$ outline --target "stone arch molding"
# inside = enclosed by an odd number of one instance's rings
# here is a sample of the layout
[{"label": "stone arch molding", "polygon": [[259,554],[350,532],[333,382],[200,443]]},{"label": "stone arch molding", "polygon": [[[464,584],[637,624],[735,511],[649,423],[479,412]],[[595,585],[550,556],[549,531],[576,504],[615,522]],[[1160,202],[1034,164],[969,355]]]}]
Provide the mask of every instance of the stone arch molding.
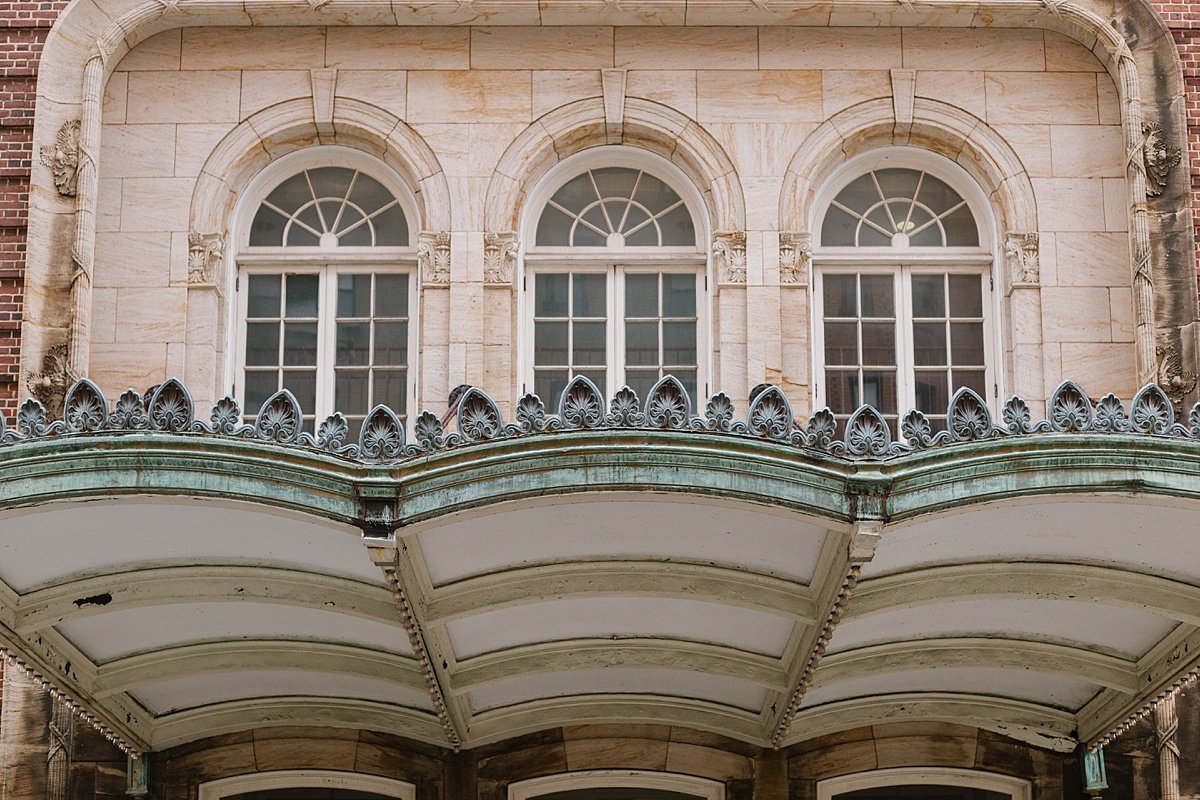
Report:
[{"label": "stone arch molding", "polygon": [[227,229],[239,197],[252,178],[276,158],[317,143],[344,145],[379,157],[401,177],[413,193],[419,218],[413,222],[423,230],[448,230],[450,221],[450,196],[446,177],[433,150],[412,128],[390,113],[364,102],[338,97],[335,102],[331,130],[319,130],[314,118],[311,98],[300,98],[284,102],[260,111],[243,121],[221,141],[208,157],[194,187],[189,219],[192,232],[223,234]]},{"label": "stone arch molding", "polygon": [[820,221],[814,216],[822,210],[813,206],[816,194],[837,167],[859,154],[887,146],[910,145],[942,154],[965,169],[984,191],[997,214],[1001,238],[1004,231],[1037,231],[1037,206],[1032,184],[1017,153],[997,132],[977,118],[956,107],[936,101],[918,98],[914,101],[911,124],[897,124],[891,97],[858,104],[833,116],[808,136],[786,169],[780,200],[779,217],[782,230],[813,231]]},{"label": "stone arch molding", "polygon": [[680,112],[659,103],[629,96],[624,103],[624,115],[619,126],[607,121],[603,98],[594,98],[577,101],[561,107],[538,119],[516,137],[502,155],[489,183],[484,210],[485,225],[489,231],[517,231],[528,191],[555,164],[590,147],[608,144],[623,144],[649,151],[666,158],[682,169],[699,191],[710,216],[710,230],[745,230],[745,203],[743,191],[732,161],[714,138],[696,122]]}]

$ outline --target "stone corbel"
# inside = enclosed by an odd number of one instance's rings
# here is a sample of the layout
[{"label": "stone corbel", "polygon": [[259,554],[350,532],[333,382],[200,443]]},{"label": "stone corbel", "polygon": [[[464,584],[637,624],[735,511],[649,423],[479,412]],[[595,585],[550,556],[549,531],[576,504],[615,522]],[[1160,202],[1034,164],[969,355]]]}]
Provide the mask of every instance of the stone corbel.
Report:
[{"label": "stone corbel", "polygon": [[1010,232],[1005,235],[1004,248],[1004,258],[1009,288],[1034,287],[1040,286],[1039,234],[1035,232]]},{"label": "stone corbel", "polygon": [[812,233],[782,231],[779,235],[779,279],[782,284],[807,284],[808,276],[812,253]]},{"label": "stone corbel", "polygon": [[1143,122],[1142,127],[1143,140],[1141,154],[1142,162],[1140,166],[1146,177],[1146,195],[1156,197],[1162,195],[1166,187],[1170,171],[1180,163],[1182,155],[1181,147],[1168,144],[1162,126],[1156,123]]},{"label": "stone corbel", "polygon": [[504,285],[511,286],[513,279],[517,257],[518,245],[516,234],[512,232],[490,233],[484,234],[484,283],[490,285]]},{"label": "stone corbel", "polygon": [[51,169],[54,184],[60,195],[68,197],[76,197],[78,190],[78,174],[80,154],[80,136],[81,124],[80,120],[69,120],[61,126],[56,137],[55,144],[43,146],[40,151],[40,162]]},{"label": "stone corbel", "polygon": [[226,234],[205,234],[191,231],[188,237],[188,286],[193,287],[200,286],[215,287],[217,267],[224,255]]},{"label": "stone corbel", "polygon": [[417,257],[423,283],[427,285],[448,285],[450,277],[451,251],[451,235],[448,231],[432,232],[423,232],[419,234]]},{"label": "stone corbel", "polygon": [[747,260],[746,233],[742,231],[732,231],[715,233],[712,250],[717,263],[717,274],[719,283],[747,283]]}]

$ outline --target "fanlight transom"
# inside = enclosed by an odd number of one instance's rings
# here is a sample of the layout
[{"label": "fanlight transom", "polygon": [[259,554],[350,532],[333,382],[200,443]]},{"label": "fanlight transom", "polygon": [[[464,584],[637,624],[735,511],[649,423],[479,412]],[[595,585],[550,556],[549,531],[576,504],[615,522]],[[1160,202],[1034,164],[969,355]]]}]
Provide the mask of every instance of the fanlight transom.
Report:
[{"label": "fanlight transom", "polygon": [[604,167],[589,170],[571,179],[557,190],[546,204],[537,225],[536,242],[537,246],[566,247],[696,247],[695,226],[690,212],[681,196],[662,180],[640,169],[624,167]]},{"label": "fanlight transom", "polygon": [[887,247],[975,247],[979,245],[978,226],[966,200],[944,181],[923,170],[904,168],[883,168],[870,171],[851,182],[836,195],[826,213],[822,228],[822,246]]},{"label": "fanlight transom", "polygon": [[404,212],[395,194],[374,178],[356,169],[336,166],[326,166],[303,170],[280,183],[261,203],[252,223],[249,240],[250,246],[335,248],[348,246],[367,247],[388,246],[401,247],[409,245],[409,228]]}]

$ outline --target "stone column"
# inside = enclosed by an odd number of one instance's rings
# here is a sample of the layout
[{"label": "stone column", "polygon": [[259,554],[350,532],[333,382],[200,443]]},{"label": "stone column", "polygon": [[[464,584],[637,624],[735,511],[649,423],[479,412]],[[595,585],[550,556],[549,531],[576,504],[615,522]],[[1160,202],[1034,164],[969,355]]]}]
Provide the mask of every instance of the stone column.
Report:
[{"label": "stone column", "polygon": [[[61,800],[63,795],[51,795],[48,777],[48,758],[51,754],[51,701],[48,695],[32,683],[23,670],[6,669],[3,678],[3,702],[0,706],[0,800]],[[57,785],[65,792],[66,780]],[[59,764],[69,771],[69,764]]]},{"label": "stone column", "polygon": [[1177,739],[1177,733],[1179,727],[1175,695],[1170,696],[1157,702],[1154,707],[1154,719],[1156,728],[1161,790],[1160,794],[1161,800],[1180,800],[1180,750]]}]

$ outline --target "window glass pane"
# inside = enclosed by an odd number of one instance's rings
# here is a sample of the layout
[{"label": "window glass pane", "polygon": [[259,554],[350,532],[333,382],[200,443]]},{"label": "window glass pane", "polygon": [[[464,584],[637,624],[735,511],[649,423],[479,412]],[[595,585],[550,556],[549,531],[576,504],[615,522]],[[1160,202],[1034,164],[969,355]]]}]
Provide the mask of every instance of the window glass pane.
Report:
[{"label": "window glass pane", "polygon": [[253,246],[281,246],[286,218],[267,206],[260,206],[251,225],[249,244]]},{"label": "window glass pane", "polygon": [[542,317],[566,317],[568,313],[568,286],[569,276],[564,273],[559,274],[539,273],[535,277],[535,316]]},{"label": "window glass pane", "polygon": [[368,396],[369,374],[368,370],[338,370],[336,374],[335,389],[335,409],[351,415],[363,414],[370,410],[368,407],[370,400]]},{"label": "window glass pane", "polygon": [[[333,233],[339,246],[370,246],[374,244],[401,246],[408,244],[408,224],[393,194],[374,178],[346,167],[317,167],[290,177],[273,190],[257,213],[251,232],[250,245],[318,246],[322,233]],[[379,217],[369,222],[365,219],[377,213]]]},{"label": "window glass pane", "polygon": [[408,346],[408,322],[375,322],[374,364],[385,366],[401,366],[407,364]]},{"label": "window glass pane", "polygon": [[945,322],[940,322],[934,323],[913,323],[914,364],[919,366],[940,365],[947,365]]},{"label": "window glass pane", "polygon": [[376,246],[408,246],[410,242],[407,221],[403,212],[398,203],[372,217],[371,222],[375,230]]},{"label": "window glass pane", "polygon": [[657,215],[678,202],[680,198],[678,194],[662,181],[651,175],[643,173],[639,182],[638,189],[634,197],[636,201]]},{"label": "window glass pane", "polygon": [[307,370],[301,371],[285,371],[283,375],[283,387],[291,391],[299,403],[304,414],[309,415],[314,414],[316,403],[316,372]]},{"label": "window glass pane", "polygon": [[663,315],[669,317],[694,317],[696,313],[696,304],[697,282],[696,275],[689,273],[664,273],[662,277],[663,305]]},{"label": "window glass pane", "polygon": [[370,322],[360,323],[339,323],[337,327],[337,337],[336,364],[340,366],[364,366],[370,364]]},{"label": "window glass pane", "polygon": [[381,317],[408,317],[408,276],[404,274],[376,274],[375,279],[375,315]]},{"label": "window glass pane", "polygon": [[982,317],[981,281],[979,275],[949,275],[950,315],[956,317]]},{"label": "window glass pane", "polygon": [[246,337],[246,364],[250,366],[271,365],[279,365],[279,324],[275,322],[268,323],[248,323]]},{"label": "window glass pane", "polygon": [[563,366],[568,365],[568,322],[535,322],[535,330],[534,365]]},{"label": "window glass pane", "polygon": [[987,395],[986,378],[984,370],[967,370],[955,369],[952,373],[952,382],[955,389],[965,387],[971,389],[985,399]]},{"label": "window glass pane", "polygon": [[892,317],[894,313],[894,284],[892,275],[861,275],[860,279],[861,291],[861,313],[864,318],[871,317]]},{"label": "window glass pane", "polygon": [[872,406],[882,413],[895,414],[897,410],[896,374],[891,371],[864,371],[862,375],[864,398],[864,403]]},{"label": "window glass pane", "polygon": [[863,322],[862,327],[862,356],[864,365],[890,366],[896,364],[895,337],[895,323],[873,323]]},{"label": "window glass pane", "polygon": [[625,198],[631,197],[640,176],[644,182],[646,176],[641,176],[640,170],[618,167],[609,167],[592,170],[592,177],[601,197],[608,198],[612,197]]},{"label": "window glass pane", "polygon": [[570,212],[578,213],[599,198],[593,185],[590,173],[584,173],[577,176],[566,183],[554,193],[552,200]]},{"label": "window glass pane", "polygon": [[914,275],[911,279],[913,316],[917,318],[940,318],[945,316],[945,275]]},{"label": "window glass pane", "polygon": [[285,246],[298,247],[314,247],[319,245],[320,241],[318,236],[312,232],[302,227],[298,224],[293,223],[287,231],[286,236]]},{"label": "window glass pane", "polygon": [[691,215],[686,206],[682,204],[663,215],[658,220],[662,238],[662,245],[667,246],[688,247],[697,245],[695,226]]},{"label": "window glass pane", "polygon": [[[912,198],[916,195],[917,186],[921,176],[920,171],[904,168],[887,168],[874,171],[875,177],[884,196],[888,198]],[[903,212],[896,220],[903,219]]]},{"label": "window glass pane", "polygon": [[[320,167],[308,170],[309,178],[313,191],[318,198],[335,198],[339,200],[345,197],[355,177],[355,170],[340,167]],[[359,175],[357,180],[361,181],[365,176]],[[332,216],[328,219],[332,224]]]},{"label": "window glass pane", "polygon": [[281,277],[277,275],[249,275],[248,280],[248,308],[247,315],[251,318],[275,318],[280,316],[281,292]]},{"label": "window glass pane", "polygon": [[671,374],[678,379],[687,391],[693,407],[694,407],[698,400],[697,389],[697,370],[671,370]]},{"label": "window glass pane", "polygon": [[589,379],[604,393],[606,385],[606,370],[595,370],[579,371],[575,374],[581,375]]},{"label": "window glass pane", "polygon": [[607,245],[607,234],[603,235],[579,222],[574,228],[571,234],[570,244],[573,246],[588,247],[602,247]]},{"label": "window glass pane", "polygon": [[625,317],[630,318],[656,318],[659,314],[658,289],[659,274],[627,274],[625,280]]},{"label": "window glass pane", "polygon": [[573,366],[585,365],[589,366],[606,365],[606,322],[573,322]]},{"label": "window glass pane", "polygon": [[659,379],[659,371],[656,367],[652,369],[640,368],[627,368],[625,372],[625,383],[636,392],[638,396],[644,403],[653,387]]},{"label": "window glass pane", "polygon": [[860,246],[873,247],[891,246],[891,239],[890,235],[884,234],[864,222],[859,225],[856,235],[856,244]]},{"label": "window glass pane", "polygon": [[663,364],[684,366],[697,364],[696,327],[695,322],[663,322]]},{"label": "window glass pane", "polygon": [[288,366],[315,366],[317,362],[317,323],[296,323],[286,322],[284,326],[284,364]]},{"label": "window glass pane", "polygon": [[[903,246],[926,247],[947,245],[978,246],[978,237],[974,219],[957,192],[942,180],[921,171],[902,168],[884,168],[860,176],[841,190],[827,211],[822,224],[822,244],[828,246]],[[907,239],[898,237],[893,243],[893,233],[907,233]]]},{"label": "window glass pane", "polygon": [[633,366],[659,365],[659,351],[658,330],[659,322],[628,322],[626,326],[626,365]]},{"label": "window glass pane", "polygon": [[827,274],[823,280],[824,313],[826,317],[850,318],[857,316],[857,296],[856,276],[852,274],[845,275]]},{"label": "window glass pane", "polygon": [[352,317],[365,318],[371,315],[371,276],[360,274],[338,275],[338,309],[337,313],[339,317]]},{"label": "window glass pane", "polygon": [[983,329],[982,323],[973,323],[951,323],[951,356],[953,364],[964,366],[978,366],[984,364],[984,352]]},{"label": "window glass pane", "polygon": [[[353,189],[349,196],[350,203],[361,209],[365,214],[369,215],[392,202],[394,198],[393,194],[377,180],[360,172],[355,179]],[[331,192],[329,196],[345,197],[343,192],[335,193]]]},{"label": "window glass pane", "polygon": [[850,414],[860,405],[858,389],[858,371],[836,371],[826,370],[826,404],[834,414]]},{"label": "window glass pane", "polygon": [[[636,230],[632,230],[625,236],[625,242],[627,246],[636,247],[650,247],[659,246],[666,243],[662,241],[658,225],[654,222],[650,222]],[[645,216],[639,213],[637,216]]]},{"label": "window glass pane", "polygon": [[949,402],[949,394],[946,373],[941,371],[929,372],[920,371],[915,374],[915,391],[916,409],[928,414],[945,415]]},{"label": "window glass pane", "polygon": [[245,397],[244,410],[249,415],[257,414],[263,403],[278,390],[279,382],[279,374],[273,370],[268,372],[254,371],[247,371],[245,383]]},{"label": "window glass pane", "polygon": [[836,199],[839,203],[860,214],[864,213],[872,206],[881,199],[879,192],[874,183],[869,173],[855,179],[839,192]]},{"label": "window glass pane", "polygon": [[917,198],[919,202],[928,207],[934,214],[941,215],[962,201],[961,196],[943,181],[935,176],[926,173],[922,181],[921,190]]},{"label": "window glass pane", "polygon": [[301,172],[283,181],[267,196],[266,201],[277,207],[286,213],[293,214],[300,208],[314,199],[305,173]]},{"label": "window glass pane", "polygon": [[357,247],[369,247],[375,244],[373,236],[373,223],[365,221],[358,225],[363,216],[355,209],[347,208],[341,220],[341,231],[338,237],[338,246]]},{"label": "window glass pane", "polygon": [[576,274],[572,276],[573,288],[573,303],[572,314],[576,317],[587,317],[602,318],[606,317],[606,276],[602,274]]},{"label": "window glass pane", "polygon": [[857,219],[836,206],[831,206],[826,213],[822,227],[821,242],[823,246],[855,246],[855,234],[857,227]]},{"label": "window glass pane", "polygon": [[535,372],[534,387],[534,393],[543,400],[548,410],[552,413],[557,412],[561,395],[568,382],[568,371],[539,371]]},{"label": "window glass pane", "polygon": [[294,275],[286,275],[286,316],[291,318],[300,317],[314,318],[317,316],[319,279],[317,275]]},{"label": "window glass pane", "polygon": [[936,222],[920,230],[915,230],[910,236],[909,242],[911,247],[940,247],[946,244],[943,231],[939,224]]},{"label": "window glass pane", "polygon": [[831,365],[858,365],[857,335],[857,323],[851,322],[826,322],[824,326],[825,340],[825,363]]},{"label": "window glass pane", "polygon": [[947,242],[948,246],[979,246],[978,226],[969,209],[965,205],[950,214],[942,220],[946,233]]},{"label": "window glass pane", "polygon": [[547,205],[539,220],[536,236],[536,244],[540,246],[565,246],[569,244],[569,234],[573,218],[551,205]]},{"label": "window glass pane", "polygon": [[377,370],[374,377],[373,394],[373,403],[386,405],[399,415],[407,414],[406,391],[406,370]]}]

